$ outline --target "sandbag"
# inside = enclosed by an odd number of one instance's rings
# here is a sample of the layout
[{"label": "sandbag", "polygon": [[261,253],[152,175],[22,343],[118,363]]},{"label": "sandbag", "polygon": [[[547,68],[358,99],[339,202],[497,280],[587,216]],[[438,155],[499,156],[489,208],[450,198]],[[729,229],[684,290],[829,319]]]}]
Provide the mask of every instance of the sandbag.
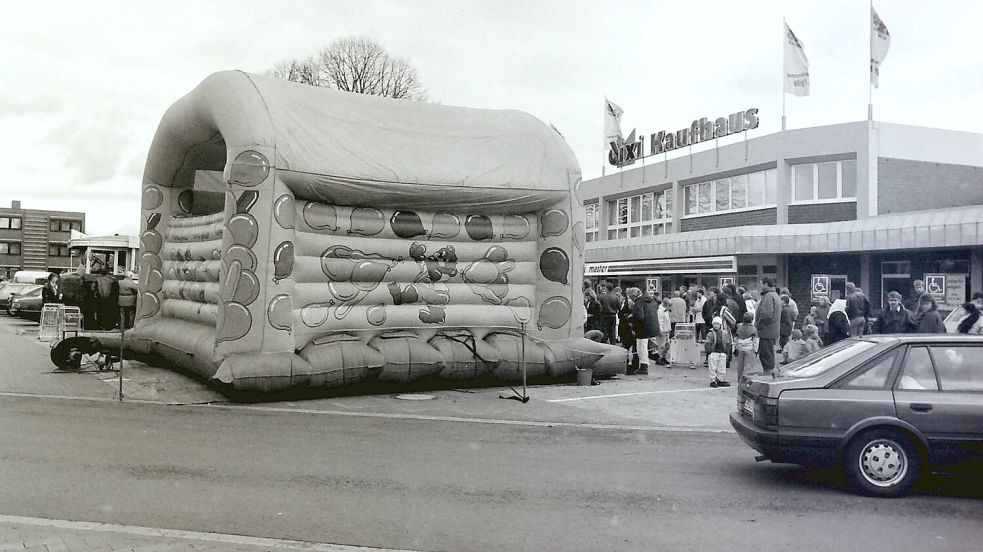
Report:
[{"label": "sandbag", "polygon": [[421,339],[413,332],[399,330],[385,333],[375,337],[369,341],[368,345],[381,353],[386,362],[377,378],[381,381],[406,383],[414,381],[422,377],[439,373],[444,367],[444,358],[440,351]]},{"label": "sandbag", "polygon": [[488,343],[497,349],[502,357],[492,372],[498,379],[508,382],[522,382],[524,368],[527,379],[544,375],[546,371],[546,360],[547,350],[541,343],[526,337],[523,357],[523,338],[519,334],[507,332],[490,333],[485,339]]},{"label": "sandbag", "polygon": [[491,372],[502,358],[498,350],[481,339],[475,337],[468,329],[441,331],[428,342],[443,355],[443,368],[439,374],[441,378],[449,380],[469,380]]},{"label": "sandbag", "polygon": [[380,352],[364,343],[355,335],[340,333],[322,337],[308,344],[298,354],[312,366],[312,372],[309,385],[315,388],[343,386],[374,378],[379,375],[385,364],[385,358]]}]

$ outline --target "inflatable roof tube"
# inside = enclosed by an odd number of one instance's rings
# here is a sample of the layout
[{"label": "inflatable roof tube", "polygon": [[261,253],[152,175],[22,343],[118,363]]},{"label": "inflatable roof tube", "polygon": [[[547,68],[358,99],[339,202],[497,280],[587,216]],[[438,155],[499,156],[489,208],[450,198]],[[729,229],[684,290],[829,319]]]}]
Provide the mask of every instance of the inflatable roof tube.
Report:
[{"label": "inflatable roof tube", "polygon": [[262,392],[273,392],[310,386],[312,376],[316,371],[305,359],[291,352],[263,353],[230,354],[225,357],[212,379],[230,386],[237,391]]}]

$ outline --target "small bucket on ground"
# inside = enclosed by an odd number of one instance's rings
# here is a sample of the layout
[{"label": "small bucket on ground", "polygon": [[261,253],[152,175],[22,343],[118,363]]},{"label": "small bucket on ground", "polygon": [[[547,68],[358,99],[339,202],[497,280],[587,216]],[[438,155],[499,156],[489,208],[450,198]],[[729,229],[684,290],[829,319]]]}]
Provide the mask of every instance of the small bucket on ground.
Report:
[{"label": "small bucket on ground", "polygon": [[577,382],[578,386],[590,386],[592,383],[592,368],[578,368],[577,371]]}]

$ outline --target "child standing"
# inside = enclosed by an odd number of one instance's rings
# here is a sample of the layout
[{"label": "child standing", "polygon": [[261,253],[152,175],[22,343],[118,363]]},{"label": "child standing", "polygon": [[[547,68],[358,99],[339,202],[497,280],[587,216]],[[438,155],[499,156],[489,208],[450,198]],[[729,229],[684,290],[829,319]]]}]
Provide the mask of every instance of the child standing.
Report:
[{"label": "child standing", "polygon": [[729,387],[730,383],[723,378],[726,372],[726,361],[731,349],[729,333],[722,331],[723,322],[720,316],[713,318],[711,331],[709,331],[704,344],[707,355],[709,378],[710,379],[709,386],[713,388],[720,387]]},{"label": "child standing", "polygon": [[749,368],[754,361],[758,347],[758,337],[757,330],[753,324],[754,318],[754,314],[750,311],[745,314],[742,322],[737,326],[735,341],[735,348],[737,352],[737,357],[736,361],[737,369],[737,378],[739,383],[746,367]]},{"label": "child standing", "polygon": [[806,342],[803,338],[801,330],[795,328],[791,333],[791,338],[785,346],[783,350],[784,356],[784,360],[783,364],[789,363],[804,357],[808,354]]},{"label": "child standing", "polygon": [[813,325],[817,326],[818,330],[818,322],[819,318],[817,306],[811,306],[809,314],[805,317],[804,322],[804,326]]},{"label": "child standing", "polygon": [[807,325],[805,328],[804,336],[806,347],[806,353],[810,354],[819,350],[824,346],[818,335],[818,327],[815,325]]}]

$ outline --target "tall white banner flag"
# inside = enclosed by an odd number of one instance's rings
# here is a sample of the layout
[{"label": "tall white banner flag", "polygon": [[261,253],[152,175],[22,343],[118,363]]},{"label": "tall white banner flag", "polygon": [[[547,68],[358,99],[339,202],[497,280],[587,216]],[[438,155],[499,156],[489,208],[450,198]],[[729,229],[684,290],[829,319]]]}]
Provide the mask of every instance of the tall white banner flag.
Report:
[{"label": "tall white banner flag", "polygon": [[611,142],[619,142],[622,138],[622,133],[620,125],[623,110],[616,104],[605,98],[605,115],[604,121],[605,143],[605,150]]},{"label": "tall white banner flag", "polygon": [[784,92],[798,96],[809,96],[809,63],[804,50],[804,46],[784,21]]},{"label": "tall white banner flag", "polygon": [[890,36],[889,31],[872,6],[871,7],[870,57],[870,79],[874,87],[879,87],[879,73],[880,67],[890,47]]}]

